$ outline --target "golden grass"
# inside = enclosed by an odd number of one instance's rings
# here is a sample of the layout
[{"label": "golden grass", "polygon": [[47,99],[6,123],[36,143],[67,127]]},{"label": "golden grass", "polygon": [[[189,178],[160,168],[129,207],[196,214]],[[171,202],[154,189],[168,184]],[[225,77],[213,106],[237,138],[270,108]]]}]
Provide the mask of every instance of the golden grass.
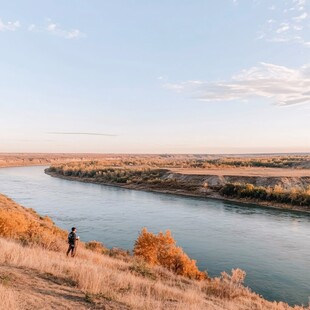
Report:
[{"label": "golden grass", "polygon": [[[83,243],[78,246],[77,256],[73,259],[65,255],[67,245],[66,239],[61,237],[63,232],[60,231],[58,247],[45,247],[30,235],[31,242],[26,242],[13,232],[15,215],[19,214],[18,221],[23,220],[26,227],[33,227],[27,224],[27,220],[31,223],[36,222],[39,226],[38,240],[41,240],[41,236],[50,234],[54,238],[55,227],[52,222],[40,218],[37,214],[18,205],[11,200],[0,195],[0,211],[10,213],[11,217],[2,222],[2,228],[0,235],[0,265],[16,267],[25,270],[47,274],[63,279],[91,298],[109,300],[127,305],[130,309],[153,310],[157,309],[194,310],[212,309],[217,310],[225,309],[236,310],[287,310],[294,309],[298,310],[305,309],[297,306],[293,308],[284,303],[274,303],[267,301],[243,286],[244,272],[238,269],[232,271],[231,275],[224,273],[219,277],[200,281],[189,279],[175,274],[160,266],[151,266],[137,258],[125,255],[120,251],[108,251],[108,254],[118,255],[121,259],[102,254],[106,250],[94,241],[87,249]],[[5,285],[0,280],[0,309],[22,309],[25,299],[12,297],[15,293],[13,284],[9,282]],[[51,309],[51,305],[46,305],[46,309]],[[21,232],[27,236],[23,228]]]},{"label": "golden grass", "polygon": [[18,310],[21,308],[18,306],[17,297],[18,293],[12,289],[7,287],[7,286],[0,284],[0,303],[1,309]]},{"label": "golden grass", "polygon": [[26,244],[39,244],[43,247],[55,250],[59,249],[66,237],[66,232],[60,229],[47,217],[41,217],[33,210],[24,208],[5,196],[0,195],[0,236],[19,240]]},{"label": "golden grass", "polygon": [[[183,278],[158,267],[152,268],[155,279],[136,274],[132,270],[133,262],[126,262],[90,251],[83,248],[79,249],[78,256],[73,259],[65,257],[64,253],[50,251],[37,246],[25,247],[15,241],[0,239],[0,264],[29,269],[51,274],[57,277],[65,277],[79,289],[89,295],[99,296],[126,304],[134,309],[196,309],[239,309],[284,310],[293,309],[284,303],[271,303],[252,293],[238,282],[238,274],[234,280],[231,276],[225,275],[221,278],[208,281],[196,281]],[[11,303],[11,290],[4,288],[9,292],[7,297],[4,293],[4,303]],[[299,306],[294,309],[303,309]]]},{"label": "golden grass", "polygon": [[[0,263],[20,267],[33,269],[60,277],[64,276],[76,283],[77,287],[86,293],[91,294],[100,294],[110,299],[124,302],[137,309],[155,309],[159,306],[165,305],[169,299],[177,300],[178,305],[186,304],[187,305],[192,304],[189,309],[198,309],[203,307],[204,301],[194,282],[188,285],[186,292],[178,288],[177,283],[171,274],[172,279],[168,281],[168,285],[158,281],[151,281],[148,279],[134,275],[130,270],[131,264],[112,258],[88,251],[83,248],[79,249],[78,257],[74,259],[64,259],[64,254],[50,251],[37,247],[25,247],[15,242],[0,239]],[[170,309],[178,309],[174,307]]]},{"label": "golden grass", "polygon": [[276,155],[272,154],[263,156],[253,155],[242,156],[206,155],[194,155],[188,154],[178,155],[174,154],[160,155],[151,154],[147,155],[139,155],[119,154],[121,155],[100,156],[92,158],[86,157],[79,161],[75,159],[70,162],[69,160],[57,161],[53,161],[52,166],[56,171],[61,172],[65,175],[72,172],[74,173],[78,171],[79,176],[84,176],[93,171],[100,171],[110,167],[119,168],[140,168],[157,169],[161,168],[170,169],[174,169],[183,173],[195,173],[200,170],[200,173],[207,173],[210,169],[215,176],[219,170],[221,174],[232,171],[233,175],[239,175],[235,173],[243,173],[240,175],[253,175],[257,174],[259,176],[265,173],[268,176],[296,176],[309,176],[310,160],[310,155]]}]

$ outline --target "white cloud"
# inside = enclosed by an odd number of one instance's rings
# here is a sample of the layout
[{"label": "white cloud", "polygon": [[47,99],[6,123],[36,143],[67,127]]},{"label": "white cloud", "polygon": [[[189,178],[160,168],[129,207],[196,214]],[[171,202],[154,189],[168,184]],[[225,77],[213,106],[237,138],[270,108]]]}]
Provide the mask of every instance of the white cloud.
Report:
[{"label": "white cloud", "polygon": [[73,39],[78,38],[85,37],[85,33],[84,35],[80,30],[76,29],[70,30],[65,30],[61,28],[58,24],[54,23],[50,20],[48,20],[48,22],[47,26],[43,27],[37,26],[34,24],[29,25],[28,27],[28,31],[33,32],[38,32],[42,33],[45,32],[62,37],[68,39]]},{"label": "white cloud", "polygon": [[67,37],[69,39],[76,38],[84,36],[78,29],[74,29],[76,30],[68,31],[67,34],[66,38]]},{"label": "white cloud", "polygon": [[[83,33],[78,29],[66,30],[61,28],[58,24],[54,23],[49,19],[48,21],[48,25],[44,27],[38,26],[34,24],[30,24],[27,28],[28,31],[33,32],[47,32],[51,34],[55,35],[68,39],[75,39],[85,37],[85,34]],[[19,21],[13,21],[3,22],[0,18],[0,32],[11,31],[16,31],[19,27],[20,29],[21,25]]]},{"label": "white cloud", "polygon": [[[294,19],[292,20],[301,21],[307,18],[308,14],[305,12],[300,15],[292,18]],[[300,10],[303,10],[303,8],[300,8]]]},{"label": "white cloud", "polygon": [[52,23],[48,25],[47,28],[48,31],[56,31],[57,25]]},{"label": "white cloud", "polygon": [[28,31],[35,31],[36,29],[36,28],[35,24],[32,24],[28,26]]},{"label": "white cloud", "polygon": [[281,33],[286,31],[290,29],[290,28],[289,24],[285,23],[282,23],[278,29],[277,28],[276,33]]},{"label": "white cloud", "polygon": [[6,22],[3,22],[0,18],[0,32],[9,31],[13,31],[17,30],[20,26],[20,22],[18,21],[13,22],[9,21],[5,23]]},{"label": "white cloud", "polygon": [[65,30],[63,29],[58,25],[54,23],[50,22],[49,23],[46,29],[49,33],[68,39],[73,39],[78,38],[85,37],[85,33],[84,35],[80,30],[76,29],[70,30]]},{"label": "white cloud", "polygon": [[197,81],[189,81],[177,84],[166,84],[165,87],[179,92],[190,92],[196,98],[200,100],[209,101],[246,100],[255,97],[262,97],[274,104],[282,106],[289,106],[310,103],[310,65],[304,66],[298,69],[291,69],[284,66],[280,66],[266,63],[261,63],[260,65],[244,70],[239,74],[234,76],[228,81],[211,82]]},{"label": "white cloud", "polygon": [[273,10],[269,11],[269,15],[264,26],[260,30],[258,33],[258,39],[263,39],[272,42],[292,43],[296,43],[302,45],[306,47],[310,47],[310,31],[309,16],[307,10],[309,10],[309,3],[306,2],[306,0],[287,0],[279,3],[278,7],[272,6]]}]

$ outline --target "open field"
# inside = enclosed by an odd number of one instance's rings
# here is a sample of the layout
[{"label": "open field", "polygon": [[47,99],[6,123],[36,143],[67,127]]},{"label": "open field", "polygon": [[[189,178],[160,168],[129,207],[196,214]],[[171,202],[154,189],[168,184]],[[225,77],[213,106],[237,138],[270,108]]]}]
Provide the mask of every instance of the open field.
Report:
[{"label": "open field", "polygon": [[[238,269],[234,270],[231,275],[224,273],[218,278],[209,278],[200,281],[177,275],[163,267],[151,265],[136,257],[124,254],[120,251],[101,251],[102,247],[88,247],[84,243],[80,243],[77,255],[74,259],[65,257],[66,243],[66,237],[49,221],[30,210],[23,208],[4,196],[0,195],[0,210],[8,216],[1,216],[0,227],[0,308],[15,310],[24,309],[121,309],[148,309],[229,310],[271,310],[310,309],[299,306],[291,307],[285,303],[269,302],[243,286],[244,272]],[[58,247],[46,247],[39,241],[49,235],[51,240],[55,240],[55,230],[60,233],[57,242]],[[21,226],[21,221],[16,220],[11,213],[18,214],[24,224],[21,230],[23,237],[15,233],[16,227]],[[43,227],[36,235],[36,239],[32,237],[33,222]],[[147,247],[147,252],[152,248]]]},{"label": "open field", "polygon": [[0,153],[0,167],[11,167],[24,166],[45,165],[49,165],[53,163],[62,163],[76,161],[89,160],[106,158],[108,155],[93,154],[57,153]]},{"label": "open field", "polygon": [[310,170],[308,169],[279,168],[272,168],[260,167],[262,168],[254,167],[240,167],[232,168],[226,167],[224,168],[207,168],[203,169],[199,168],[193,169],[195,168],[169,168],[172,172],[184,174],[205,175],[230,176],[245,176],[266,177],[310,177]]},{"label": "open field", "polygon": [[248,167],[261,168],[310,169],[310,154],[270,154],[244,155],[188,154],[111,154],[71,153],[0,153],[0,167],[34,165],[46,165],[54,163],[62,163],[76,161],[100,161],[101,165],[112,166],[116,166],[125,167],[130,166],[156,168],[187,168],[195,170],[200,169],[229,168],[239,168]]}]

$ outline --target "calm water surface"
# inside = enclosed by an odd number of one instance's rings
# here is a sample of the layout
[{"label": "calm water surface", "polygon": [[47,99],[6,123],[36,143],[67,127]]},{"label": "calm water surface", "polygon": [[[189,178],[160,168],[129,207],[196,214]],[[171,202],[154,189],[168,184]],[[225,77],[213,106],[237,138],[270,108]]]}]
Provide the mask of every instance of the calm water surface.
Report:
[{"label": "calm water surface", "polygon": [[213,276],[237,267],[247,271],[246,284],[269,300],[283,300],[293,304],[307,303],[310,295],[310,215],[259,208],[220,201],[179,197],[171,195],[166,195],[70,181],[54,178],[44,174],[44,167],[0,168],[0,192],[12,198],[26,207],[31,207],[42,215],[48,215],[61,227],[67,229],[77,225],[79,235],[83,241],[99,240],[109,247],[119,247],[131,249],[141,229],[145,226],[153,232],[170,229],[178,243],[192,258],[196,259],[200,268],[205,269]]}]

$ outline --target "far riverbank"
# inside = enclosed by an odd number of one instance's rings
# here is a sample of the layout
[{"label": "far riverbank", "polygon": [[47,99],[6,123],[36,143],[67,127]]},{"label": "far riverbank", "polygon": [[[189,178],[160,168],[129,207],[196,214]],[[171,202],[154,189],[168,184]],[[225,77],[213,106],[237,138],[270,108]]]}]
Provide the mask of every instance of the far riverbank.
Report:
[{"label": "far riverbank", "polygon": [[[247,206],[252,205],[268,208],[272,208],[284,210],[310,213],[310,207],[306,206],[298,206],[290,204],[274,202],[275,201],[263,201],[258,199],[244,198],[239,198],[227,197],[220,194],[219,187],[219,182],[223,182],[223,176],[211,175],[204,175],[184,174],[172,172],[168,170],[166,174],[163,178],[166,180],[177,179],[183,181],[178,183],[178,188],[173,188],[169,186],[164,187],[162,183],[139,183],[141,184],[127,183],[104,182],[101,180],[96,178],[71,176],[58,173],[47,168],[45,169],[45,173],[51,176],[67,180],[88,183],[99,184],[107,186],[112,186],[135,190],[185,196],[221,200],[246,204]],[[254,177],[238,176],[239,177],[233,176],[234,181],[245,182],[250,180],[248,179]],[[209,183],[212,186],[204,186]],[[271,180],[274,182],[277,180]]]}]

